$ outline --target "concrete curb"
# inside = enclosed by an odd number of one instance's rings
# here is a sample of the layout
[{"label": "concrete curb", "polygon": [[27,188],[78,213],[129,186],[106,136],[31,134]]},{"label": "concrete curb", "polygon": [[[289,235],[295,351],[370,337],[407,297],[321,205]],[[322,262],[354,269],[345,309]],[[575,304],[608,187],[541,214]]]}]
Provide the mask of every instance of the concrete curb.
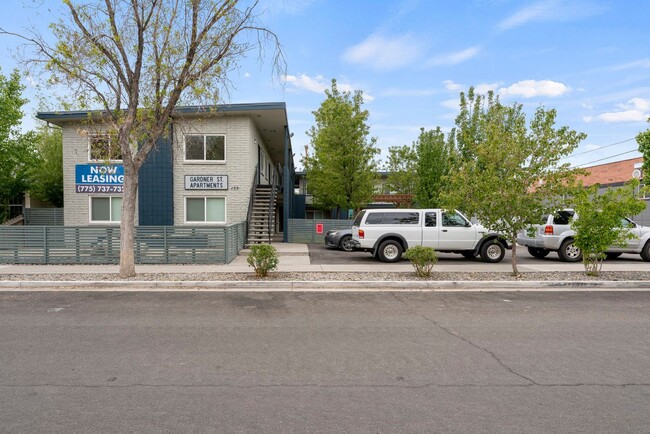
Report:
[{"label": "concrete curb", "polygon": [[0,281],[0,292],[19,291],[181,291],[209,291],[222,292],[245,291],[258,292],[263,291],[278,292],[282,291],[333,292],[396,291],[466,291],[489,292],[549,291],[650,291],[650,281]]}]

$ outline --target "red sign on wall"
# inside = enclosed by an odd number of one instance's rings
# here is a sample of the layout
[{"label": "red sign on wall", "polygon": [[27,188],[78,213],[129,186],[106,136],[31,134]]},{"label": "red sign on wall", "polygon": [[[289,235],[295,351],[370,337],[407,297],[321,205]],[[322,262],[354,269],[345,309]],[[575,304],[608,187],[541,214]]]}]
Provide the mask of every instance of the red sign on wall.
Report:
[{"label": "red sign on wall", "polygon": [[323,232],[323,224],[321,223],[317,223],[316,226],[316,233],[318,234],[322,234]]}]

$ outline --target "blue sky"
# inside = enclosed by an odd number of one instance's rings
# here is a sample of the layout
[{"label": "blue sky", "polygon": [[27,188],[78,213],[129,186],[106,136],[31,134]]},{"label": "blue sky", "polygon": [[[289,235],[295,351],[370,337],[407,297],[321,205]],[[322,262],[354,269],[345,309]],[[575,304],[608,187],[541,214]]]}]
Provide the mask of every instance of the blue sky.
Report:
[{"label": "blue sky", "polygon": [[[637,157],[635,135],[650,126],[650,32],[647,23],[650,12],[650,2],[643,0],[558,0],[536,1],[494,0],[259,0],[259,23],[270,28],[278,35],[285,51],[287,66],[287,76],[273,79],[268,62],[260,67],[256,61],[257,53],[252,53],[231,77],[233,85],[224,102],[286,101],[297,161],[309,140],[305,133],[313,123],[312,110],[317,110],[333,77],[344,90],[363,90],[372,134],[376,139],[384,157],[389,146],[410,144],[415,141],[421,127],[451,129],[458,110],[458,94],[473,85],[480,91],[495,90],[505,103],[522,102],[529,114],[540,105],[558,110],[558,124],[589,134],[569,160],[573,165],[591,165]],[[29,25],[44,26],[50,18],[47,6],[59,3],[46,0],[19,0],[4,6],[0,26],[15,30]],[[2,72],[6,75],[15,65],[8,51],[18,42],[3,36],[0,40]],[[27,109],[35,111],[35,103]]]}]

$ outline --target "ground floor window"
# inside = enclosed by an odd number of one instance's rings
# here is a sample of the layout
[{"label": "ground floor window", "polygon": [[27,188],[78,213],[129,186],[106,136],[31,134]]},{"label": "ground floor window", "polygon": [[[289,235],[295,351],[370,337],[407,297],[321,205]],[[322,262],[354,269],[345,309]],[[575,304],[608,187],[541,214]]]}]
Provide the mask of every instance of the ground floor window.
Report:
[{"label": "ground floor window", "polygon": [[122,197],[90,197],[90,206],[91,210],[90,217],[90,221],[95,223],[120,222],[121,216]]},{"label": "ground floor window", "polygon": [[226,219],[225,198],[207,197],[186,197],[185,216],[186,223],[199,223],[203,222],[218,223],[225,223]]}]

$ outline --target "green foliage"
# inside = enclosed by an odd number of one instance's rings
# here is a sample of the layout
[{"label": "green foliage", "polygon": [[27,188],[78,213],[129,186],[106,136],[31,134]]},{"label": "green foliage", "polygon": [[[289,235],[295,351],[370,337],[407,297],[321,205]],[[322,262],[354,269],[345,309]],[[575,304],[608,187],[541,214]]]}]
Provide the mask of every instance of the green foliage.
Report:
[{"label": "green foliage", "polygon": [[404,255],[404,257],[410,261],[413,266],[418,277],[426,278],[431,276],[433,266],[438,262],[438,256],[436,252],[433,248],[418,245],[408,248]]},{"label": "green foliage", "polygon": [[326,97],[318,110],[313,112],[316,124],[307,132],[311,140],[312,154],[306,155],[303,161],[305,166],[308,188],[314,199],[314,205],[323,209],[328,209],[338,207],[344,209],[358,209],[371,202],[377,178],[377,164],[376,157],[379,153],[375,138],[368,139],[369,129],[367,122],[369,114],[367,110],[362,110],[363,99],[361,91],[349,92],[340,92],[337,87],[336,80],[332,80],[331,88],[325,91]]},{"label": "green foliage", "polygon": [[410,146],[406,145],[402,146],[393,146],[388,149],[389,154],[386,169],[388,173],[385,186],[390,192],[397,194],[415,194],[418,179],[416,170],[417,166],[417,155],[415,145]]},{"label": "green foliage", "polygon": [[8,78],[0,73],[0,217],[0,222],[5,220],[8,216],[10,200],[22,194],[28,189],[29,179],[28,175],[34,163],[35,156],[33,143],[35,138],[33,133],[21,134],[19,127],[24,114],[21,107],[28,101],[21,97],[25,87],[20,84],[20,77],[17,71],[13,71]]},{"label": "green foliage", "polygon": [[36,162],[30,173],[30,185],[29,190],[32,197],[49,202],[57,207],[63,207],[63,163],[62,140],[62,131],[58,129],[43,127],[38,132],[36,145],[37,151]]},{"label": "green foliage", "polygon": [[279,262],[277,251],[272,245],[266,244],[258,244],[250,246],[250,252],[247,258],[248,265],[254,268],[257,277],[266,277],[270,271],[272,271],[276,269]]},{"label": "green foliage", "polygon": [[595,185],[578,191],[574,197],[574,207],[578,217],[572,220],[571,226],[576,232],[574,243],[582,252],[586,274],[597,276],[601,269],[606,250],[613,245],[624,245],[627,240],[634,237],[628,226],[629,222],[625,218],[639,213],[645,209],[645,202],[637,198],[636,194],[639,184],[638,180],[634,180],[622,187],[613,189],[609,187],[604,193],[598,194],[599,186]]},{"label": "green foliage", "polygon": [[446,140],[444,134],[439,127],[434,130],[425,131],[421,129],[420,135],[416,143],[417,161],[416,170],[418,181],[415,200],[420,208],[435,208],[441,206],[440,197],[441,193],[444,189],[443,178],[448,175],[456,156],[456,151],[454,141],[454,134],[453,130]]},{"label": "green foliage", "polygon": [[[642,154],[644,159],[642,165],[642,170],[644,182],[649,185],[648,179],[650,178],[646,178],[646,174],[650,174],[650,128],[648,130],[641,132],[636,136],[636,140],[638,144],[638,149]],[[650,119],[647,120],[650,122]]]},{"label": "green foliage", "polygon": [[575,187],[575,177],[579,172],[560,162],[562,158],[568,156],[586,136],[568,128],[555,126],[556,110],[538,107],[528,125],[521,104],[505,106],[490,92],[487,96],[476,95],[471,87],[467,95],[461,92],[460,105],[461,109],[456,121],[457,130],[456,138],[459,157],[452,172],[446,179],[447,187],[441,198],[446,207],[460,209],[466,214],[476,216],[483,225],[504,235],[512,245],[513,274],[517,274],[516,259],[516,233],[537,223],[541,215],[547,214],[563,206],[562,198],[571,193]]}]

